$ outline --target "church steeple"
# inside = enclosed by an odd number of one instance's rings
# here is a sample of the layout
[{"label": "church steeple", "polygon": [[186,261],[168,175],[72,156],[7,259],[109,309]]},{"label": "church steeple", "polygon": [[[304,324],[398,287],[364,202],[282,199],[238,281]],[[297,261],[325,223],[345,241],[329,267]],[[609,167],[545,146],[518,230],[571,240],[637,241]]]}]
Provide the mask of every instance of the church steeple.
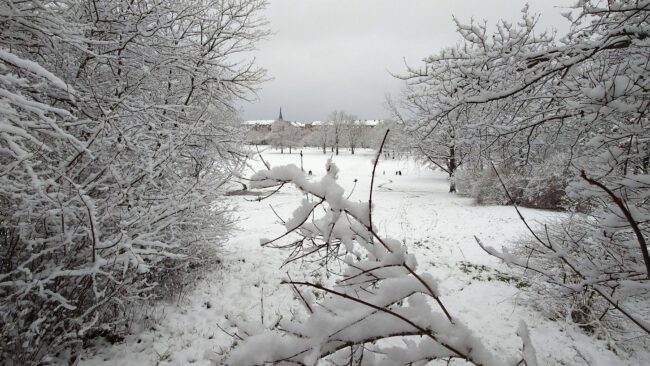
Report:
[{"label": "church steeple", "polygon": [[280,121],[283,121],[282,110],[281,106],[280,109],[278,120]]}]

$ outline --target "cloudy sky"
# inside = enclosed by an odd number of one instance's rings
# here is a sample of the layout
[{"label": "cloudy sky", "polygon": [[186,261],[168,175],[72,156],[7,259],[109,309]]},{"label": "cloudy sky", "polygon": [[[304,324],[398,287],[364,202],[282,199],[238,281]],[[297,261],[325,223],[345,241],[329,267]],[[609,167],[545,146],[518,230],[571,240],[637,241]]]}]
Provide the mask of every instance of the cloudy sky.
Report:
[{"label": "cloudy sky", "polygon": [[[459,42],[451,15],[468,22],[472,17],[492,23],[501,18],[516,22],[526,1],[519,0],[270,0],[265,12],[273,35],[261,42],[255,55],[259,64],[268,70],[271,80],[263,84],[256,102],[241,104],[244,119],[275,119],[281,105],[285,119],[303,121],[324,119],[332,110],[340,109],[366,119],[384,118],[387,114],[384,104],[386,94],[399,94],[401,84],[389,74],[404,71],[404,61],[415,66],[424,57],[444,47],[453,45]],[[561,8],[576,2],[572,0],[529,0],[530,8],[541,15],[539,26],[543,28],[556,28],[561,32],[567,30],[567,21],[560,16]]]}]

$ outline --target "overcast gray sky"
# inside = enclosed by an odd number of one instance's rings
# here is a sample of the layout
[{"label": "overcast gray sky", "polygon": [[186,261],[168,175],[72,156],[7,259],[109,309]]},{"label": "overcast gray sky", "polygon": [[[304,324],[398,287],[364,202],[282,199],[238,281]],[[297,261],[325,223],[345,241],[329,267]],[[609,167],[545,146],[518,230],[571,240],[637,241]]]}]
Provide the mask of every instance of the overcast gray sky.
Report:
[{"label": "overcast gray sky", "polygon": [[[470,18],[487,21],[492,24],[501,18],[515,22],[518,18],[526,0],[284,0],[270,0],[266,14],[272,34],[269,39],[261,42],[256,53],[258,64],[266,68],[273,79],[262,85],[257,102],[242,104],[243,119],[275,119],[281,105],[285,120],[307,121],[324,119],[332,110],[341,109],[365,119],[378,119],[387,116],[384,104],[386,94],[398,94],[402,84],[390,75],[388,71],[398,73],[404,70],[404,60],[416,66],[421,59],[444,47],[456,44],[459,40],[452,17],[469,22]],[[564,10],[557,7],[571,5],[575,0],[529,0],[531,10],[541,14],[540,27],[566,31],[568,24],[559,14]]]}]

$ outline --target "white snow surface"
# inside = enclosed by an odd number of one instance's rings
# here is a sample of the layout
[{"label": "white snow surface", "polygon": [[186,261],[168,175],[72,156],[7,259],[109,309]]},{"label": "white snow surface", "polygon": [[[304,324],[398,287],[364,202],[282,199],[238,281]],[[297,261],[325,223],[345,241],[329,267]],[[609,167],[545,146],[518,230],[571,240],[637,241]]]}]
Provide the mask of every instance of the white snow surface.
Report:
[{"label": "white snow surface", "polygon": [[[525,295],[511,283],[475,278],[477,273],[461,271],[461,263],[470,263],[508,272],[507,266],[483,252],[474,239],[475,234],[487,246],[498,248],[510,246],[525,234],[525,228],[512,207],[496,206],[476,206],[471,199],[448,193],[448,183],[444,173],[435,172],[412,160],[382,160],[378,163],[373,200],[373,222],[384,234],[404,241],[419,264],[419,271],[428,271],[440,280],[440,296],[452,314],[461,320],[496,353],[515,355],[521,354],[520,321],[524,320],[528,327],[527,336],[534,347],[540,365],[650,365],[650,352],[641,350],[630,359],[621,358],[607,349],[607,345],[566,324],[548,320],[521,300]],[[294,264],[280,268],[288,253],[276,249],[260,247],[260,242],[283,234],[285,229],[268,204],[285,220],[301,205],[303,197],[294,187],[284,187],[278,194],[261,202],[254,201],[255,196],[238,195],[226,197],[240,208],[239,230],[219,249],[223,259],[220,266],[206,271],[201,281],[178,301],[162,303],[142,311],[148,319],[135,323],[133,333],[120,344],[99,343],[88,349],[79,362],[83,366],[106,365],[135,366],[160,365],[221,365],[237,333],[255,334],[262,331],[246,323],[263,319],[266,326],[274,324],[279,317],[302,311],[302,304],[295,300],[291,288],[279,282],[289,274],[293,280],[312,279],[313,264]],[[367,202],[374,151],[358,149],[355,156],[346,151],[332,158],[339,168],[338,183],[346,189],[346,196],[353,187],[352,199]],[[304,149],[304,170],[312,170],[314,180],[326,175],[325,166],[330,154],[324,155],[317,149]],[[267,148],[261,155],[273,168],[292,163],[300,168],[300,153],[283,154]],[[520,209],[527,219],[537,223],[560,218],[562,213],[528,209]],[[253,169],[263,169],[261,161],[253,161],[247,175],[252,177]]]}]

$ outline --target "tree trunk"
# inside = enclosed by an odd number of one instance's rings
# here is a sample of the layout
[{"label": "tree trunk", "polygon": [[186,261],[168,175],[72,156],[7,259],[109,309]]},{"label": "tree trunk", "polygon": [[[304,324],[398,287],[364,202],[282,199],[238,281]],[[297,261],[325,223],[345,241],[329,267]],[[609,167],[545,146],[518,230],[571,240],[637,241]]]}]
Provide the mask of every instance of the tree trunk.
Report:
[{"label": "tree trunk", "polygon": [[339,155],[339,139],[338,132],[336,132],[335,139],[335,143],[336,155]]},{"label": "tree trunk", "polygon": [[456,164],[455,150],[455,146],[453,144],[450,148],[450,153],[448,165],[449,177],[450,183],[450,187],[449,192],[451,193],[455,193],[456,191],[455,180],[455,171],[457,167]]},{"label": "tree trunk", "polygon": [[355,148],[353,145],[351,148],[351,153],[353,156],[355,152]]},{"label": "tree trunk", "polygon": [[324,143],[322,147],[323,153],[324,154],[326,154],[326,144]]}]

